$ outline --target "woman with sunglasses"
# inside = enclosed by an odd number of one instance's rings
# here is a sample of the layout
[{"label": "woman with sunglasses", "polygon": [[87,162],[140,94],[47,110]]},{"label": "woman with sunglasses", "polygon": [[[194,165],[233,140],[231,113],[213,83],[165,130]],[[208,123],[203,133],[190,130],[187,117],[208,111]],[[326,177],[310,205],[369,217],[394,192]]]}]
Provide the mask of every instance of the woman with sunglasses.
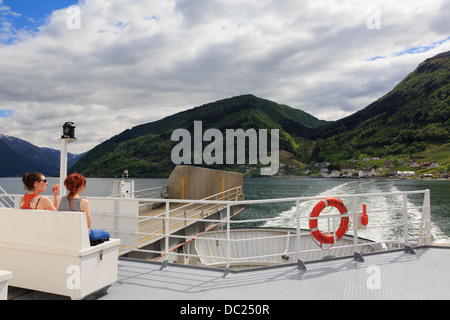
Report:
[{"label": "woman with sunglasses", "polygon": [[30,191],[20,199],[20,207],[23,209],[30,209],[53,210],[57,210],[55,204],[57,201],[57,192],[53,191],[54,203],[46,196],[40,196],[40,193],[45,192],[48,184],[46,178],[42,173],[34,172],[30,174],[26,173],[22,179],[26,190]]}]

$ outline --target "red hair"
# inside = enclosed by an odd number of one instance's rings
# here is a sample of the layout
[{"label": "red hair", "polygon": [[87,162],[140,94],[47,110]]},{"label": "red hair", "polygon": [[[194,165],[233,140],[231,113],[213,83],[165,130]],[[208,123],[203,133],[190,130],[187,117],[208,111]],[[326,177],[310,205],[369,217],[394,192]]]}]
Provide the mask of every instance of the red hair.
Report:
[{"label": "red hair", "polygon": [[86,185],[86,178],[80,174],[76,173],[70,175],[65,179],[64,184],[65,186],[69,192],[68,196],[70,206],[71,206],[71,202],[70,200],[74,198],[75,195],[77,190],[84,185]]}]

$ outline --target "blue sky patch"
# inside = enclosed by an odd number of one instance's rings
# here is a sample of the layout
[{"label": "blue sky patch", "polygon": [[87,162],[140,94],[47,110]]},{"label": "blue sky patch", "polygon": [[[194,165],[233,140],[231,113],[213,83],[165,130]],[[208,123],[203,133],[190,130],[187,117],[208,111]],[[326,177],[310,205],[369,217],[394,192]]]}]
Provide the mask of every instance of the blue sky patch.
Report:
[{"label": "blue sky patch", "polygon": [[[17,32],[21,31],[30,32],[36,32],[40,26],[44,25],[47,19],[53,11],[66,8],[72,5],[78,4],[78,0],[48,0],[44,1],[16,0],[4,0],[0,2],[2,8],[0,11],[0,26],[3,25],[0,29],[0,39],[4,43],[8,44],[13,42],[15,40]],[[5,25],[10,26],[9,30],[5,30]]]},{"label": "blue sky patch", "polygon": [[368,59],[366,60],[368,61],[374,61],[380,59],[384,59],[387,57],[383,56],[374,56],[376,57],[372,57]]},{"label": "blue sky patch", "polygon": [[400,52],[397,52],[393,55],[397,56],[400,56],[406,54],[412,54],[423,53],[433,49],[442,44],[450,40],[450,36],[444,39],[432,42],[430,45],[426,46],[420,46],[412,47]]},{"label": "blue sky patch", "polygon": [[13,113],[13,111],[11,110],[0,110],[0,118],[6,118],[10,117]]}]

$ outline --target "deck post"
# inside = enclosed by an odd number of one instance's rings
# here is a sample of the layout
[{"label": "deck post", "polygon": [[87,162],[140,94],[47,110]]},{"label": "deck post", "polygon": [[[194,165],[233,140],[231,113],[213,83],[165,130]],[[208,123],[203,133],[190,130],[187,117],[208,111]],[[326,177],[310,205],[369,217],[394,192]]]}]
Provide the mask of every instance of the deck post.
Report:
[{"label": "deck post", "polygon": [[227,262],[226,269],[229,269],[230,267],[231,245],[230,241],[231,239],[231,232],[230,211],[230,204],[227,204]]},{"label": "deck post", "polygon": [[355,261],[364,262],[364,257],[363,259],[362,255],[359,250],[358,241],[358,218],[359,220],[357,209],[357,197],[353,195],[352,200],[352,205],[353,223],[353,227],[354,233],[353,237],[354,245],[354,259]]},{"label": "deck post", "polygon": [[421,222],[419,226],[419,234],[420,238],[418,243],[420,244],[418,245],[431,245],[431,238],[430,217],[430,190],[426,189],[424,193],[423,205],[421,218]]},{"label": "deck post", "polygon": [[162,268],[161,266],[162,269],[168,266],[169,252],[169,214],[170,202],[168,201],[166,202],[165,219],[164,224],[165,228],[164,232],[165,236],[165,249],[164,247],[165,254],[165,258]]}]

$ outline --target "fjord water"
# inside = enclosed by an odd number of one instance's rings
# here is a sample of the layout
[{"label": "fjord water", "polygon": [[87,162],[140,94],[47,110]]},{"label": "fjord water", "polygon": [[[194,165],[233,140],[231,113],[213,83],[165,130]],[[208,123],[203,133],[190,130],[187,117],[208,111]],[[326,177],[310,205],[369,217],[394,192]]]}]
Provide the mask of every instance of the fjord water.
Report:
[{"label": "fjord water", "polygon": [[[402,191],[430,190],[431,198],[431,232],[436,243],[450,244],[450,181],[436,180],[388,179],[342,179],[286,177],[282,178],[249,179],[245,181],[245,199],[285,198],[298,197],[331,196],[373,193],[392,193]],[[358,202],[358,212],[362,210],[362,203],[366,204],[369,215],[369,224],[384,225],[401,223],[403,218],[402,210],[389,213],[387,211],[370,214],[370,210],[380,210],[390,208],[401,208],[403,204],[402,196],[388,196],[371,198],[365,197],[360,198]],[[261,216],[291,218],[296,216],[295,202],[281,202],[270,205],[248,205],[238,219],[256,219]],[[359,235],[373,240],[392,239],[402,238],[403,227],[385,228],[364,231],[360,231]],[[295,219],[287,219],[268,222],[260,225],[268,227],[295,227]],[[318,200],[300,202],[300,211],[302,215],[309,215]],[[423,195],[408,195],[408,207],[423,205]],[[408,210],[411,219],[420,220],[420,209]],[[350,199],[345,199],[344,203],[350,211],[353,203]],[[410,234],[417,233],[418,225],[412,225],[410,229]],[[308,229],[308,221],[303,219],[300,227]],[[339,213],[336,209],[335,213]]]},{"label": "fjord water", "polygon": [[[401,191],[430,190],[431,198],[431,230],[435,243],[450,244],[450,180],[381,179],[342,179],[320,178],[290,177],[266,177],[264,178],[244,178],[244,196],[246,200],[288,198],[361,194],[368,193],[391,193]],[[259,205],[246,205],[245,210],[235,217],[236,221],[247,219],[255,219],[280,217],[287,218],[295,217],[295,202],[274,202],[269,204]],[[112,181],[119,179],[105,178],[87,178],[86,197],[106,196],[110,194]],[[374,199],[362,198],[358,204],[358,209],[362,209],[362,203],[366,203],[368,212],[382,208],[394,207],[398,208],[402,206],[402,199],[398,196],[388,196]],[[369,215],[369,223],[378,223],[382,224],[397,223],[402,222],[402,212],[396,212],[390,214],[384,212]],[[385,228],[364,231],[359,235],[378,241],[381,237],[400,236],[404,230],[400,227],[394,230]],[[10,194],[21,194],[25,192],[20,178],[0,178],[0,185]],[[135,179],[135,190],[164,186],[166,185],[166,179]],[[280,227],[295,227],[295,220],[290,219],[251,224],[255,226]],[[318,200],[300,202],[300,208],[302,215],[309,214]],[[423,201],[423,195],[409,195],[408,200],[408,206],[421,206]],[[59,178],[46,177],[49,184],[46,194],[51,195],[51,190],[53,186],[59,183]],[[420,210],[414,209],[408,213],[416,218],[420,218]],[[348,199],[343,201],[350,210],[352,201]],[[245,224],[237,224],[233,227],[245,227]],[[306,220],[302,227],[308,228]]]}]

